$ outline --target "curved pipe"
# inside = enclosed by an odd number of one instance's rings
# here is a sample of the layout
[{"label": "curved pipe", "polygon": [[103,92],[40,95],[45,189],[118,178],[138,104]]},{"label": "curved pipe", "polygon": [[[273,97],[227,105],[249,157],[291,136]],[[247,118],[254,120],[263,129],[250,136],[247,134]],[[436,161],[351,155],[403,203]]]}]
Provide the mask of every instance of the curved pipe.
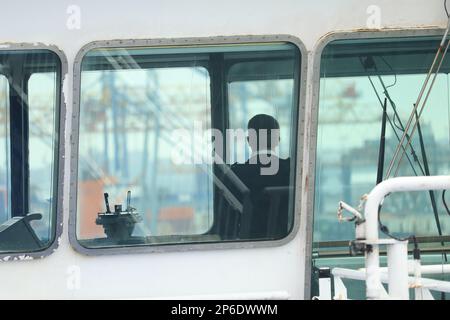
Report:
[{"label": "curved pipe", "polygon": [[368,299],[379,299],[381,296],[380,284],[379,249],[378,243],[379,239],[378,228],[378,210],[379,206],[388,194],[396,192],[418,191],[439,190],[450,189],[450,176],[423,176],[419,177],[399,177],[386,180],[377,185],[369,194],[365,206],[365,217],[366,221],[365,230],[367,243],[372,245],[372,252],[366,252],[366,294]]}]

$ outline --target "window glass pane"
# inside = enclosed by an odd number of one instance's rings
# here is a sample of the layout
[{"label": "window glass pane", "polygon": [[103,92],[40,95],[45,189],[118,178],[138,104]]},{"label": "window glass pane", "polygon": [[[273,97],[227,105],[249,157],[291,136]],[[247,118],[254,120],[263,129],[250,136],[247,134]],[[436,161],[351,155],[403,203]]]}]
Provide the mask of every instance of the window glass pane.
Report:
[{"label": "window glass pane", "polygon": [[82,106],[86,111],[81,113],[80,140],[80,164],[79,199],[82,212],[79,233],[80,238],[100,237],[104,235],[103,226],[94,224],[98,212],[104,210],[104,202],[103,193],[108,192],[111,203],[125,203],[127,191],[131,191],[132,205],[140,210],[143,220],[137,227],[134,234],[143,236],[150,234],[157,236],[202,234],[208,231],[212,222],[211,209],[209,205],[212,201],[212,191],[208,176],[211,172],[211,167],[194,165],[174,166],[171,161],[173,141],[171,136],[173,130],[184,128],[192,132],[195,124],[200,128],[210,128],[210,111],[209,78],[207,70],[203,67],[187,67],[160,68],[112,71],[90,71],[82,74]]},{"label": "window glass pane", "polygon": [[[378,167],[384,162],[384,176],[407,121],[433,59],[439,42],[437,38],[397,38],[393,39],[352,40],[334,41],[327,46],[322,54],[316,172],[314,241],[350,240],[354,238],[354,226],[350,223],[338,223],[336,217],[337,203],[342,200],[357,207],[361,195],[371,191],[376,184]],[[412,139],[412,147],[408,149],[396,176],[426,175],[426,165],[431,175],[447,174],[450,168],[449,127],[450,122],[449,101],[449,79],[450,61],[446,58],[420,120],[423,146],[417,130]],[[414,193],[395,193],[386,198],[381,211],[381,219],[391,232],[398,235],[434,236],[438,234],[430,194],[426,192]],[[443,235],[450,235],[450,223],[441,199],[441,192],[434,192],[437,210]],[[379,153],[383,107],[385,97],[387,107],[385,159],[379,163]]]},{"label": "window glass pane", "polygon": [[10,154],[9,125],[10,127],[9,118],[9,84],[7,79],[4,75],[0,75],[0,114],[1,118],[0,123],[0,147],[2,151],[0,154],[0,216],[0,223],[3,223],[11,217],[10,196]]},{"label": "window glass pane", "polygon": [[[266,240],[285,237],[292,225],[295,141],[296,112],[299,59],[298,49],[288,44],[248,45],[163,48],[126,48],[96,49],[89,52],[82,62],[79,148],[77,236],[84,247],[97,247],[248,240]],[[249,119],[258,114],[265,114],[278,120],[281,137],[273,145],[274,152],[280,153],[280,158],[270,157],[263,167],[270,167],[271,162],[277,162],[276,173],[249,183],[249,170],[244,163],[251,154],[245,144]],[[280,213],[257,215],[258,207],[255,199],[263,199],[273,212],[278,212],[280,199],[284,199]],[[236,152],[240,147],[244,156],[241,162]],[[257,233],[258,225],[264,230]],[[108,198],[109,210],[104,198]],[[259,163],[250,167],[258,168]]]},{"label": "window glass pane", "polygon": [[36,73],[32,74],[28,82],[29,116],[29,124],[30,136],[29,143],[30,189],[29,204],[30,212],[37,212],[42,213],[42,219],[33,221],[31,223],[37,234],[43,240],[48,241],[51,239],[53,231],[52,225],[53,225],[52,209],[53,199],[52,189],[55,188],[53,179],[54,173],[54,150],[57,140],[55,139],[56,127],[55,111],[57,102],[55,98],[57,90],[56,72],[48,72],[44,73]]},{"label": "window glass pane", "polygon": [[0,77],[0,147],[3,151],[0,158],[0,252],[30,252],[43,250],[51,244],[55,237],[56,202],[57,176],[58,127],[59,97],[60,61],[56,54],[47,50],[18,50],[14,51],[0,51],[0,69],[4,75]]}]

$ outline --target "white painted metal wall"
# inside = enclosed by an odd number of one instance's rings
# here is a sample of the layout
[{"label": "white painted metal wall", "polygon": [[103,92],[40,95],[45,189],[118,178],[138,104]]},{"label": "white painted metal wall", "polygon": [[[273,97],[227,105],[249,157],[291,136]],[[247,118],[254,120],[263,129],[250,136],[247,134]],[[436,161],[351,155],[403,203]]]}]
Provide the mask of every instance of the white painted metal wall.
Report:
[{"label": "white painted metal wall", "polygon": [[[8,262],[0,264],[0,299],[9,298],[155,298],[178,297],[271,298],[304,298],[305,266],[305,254],[308,250],[306,215],[306,201],[302,202],[300,231],[293,241],[282,247],[238,250],[201,251],[115,256],[89,257],[76,253],[69,245],[67,232],[70,158],[70,127],[72,95],[72,65],[76,54],[83,45],[94,40],[193,37],[229,35],[289,34],[300,38],[310,52],[309,66],[312,66],[312,51],[323,36],[334,31],[366,29],[377,9],[371,5],[379,6],[381,28],[412,28],[445,27],[446,23],[442,0],[323,0],[319,1],[301,0],[229,0],[225,1],[197,0],[130,0],[118,2],[107,1],[70,0],[12,1],[0,0],[0,43],[40,42],[55,45],[64,51],[69,63],[69,73],[64,87],[67,99],[66,154],[66,168],[64,200],[64,228],[60,246],[56,252],[43,260]],[[309,68],[306,106],[307,112],[303,172],[308,172],[308,139],[312,86],[312,68]],[[70,5],[79,6],[81,15],[80,29],[67,29],[68,9]],[[306,187],[310,178],[306,173],[300,183]],[[308,195],[305,187],[301,198],[306,199]]]}]

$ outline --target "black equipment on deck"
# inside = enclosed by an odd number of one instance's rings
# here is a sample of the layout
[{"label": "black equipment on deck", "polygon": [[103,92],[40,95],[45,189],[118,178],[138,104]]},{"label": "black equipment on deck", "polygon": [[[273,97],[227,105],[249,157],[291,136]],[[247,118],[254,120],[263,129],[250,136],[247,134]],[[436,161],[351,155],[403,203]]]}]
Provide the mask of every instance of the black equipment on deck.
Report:
[{"label": "black equipment on deck", "polygon": [[96,220],[96,225],[102,225],[105,233],[109,239],[118,242],[125,241],[130,239],[136,224],[143,220],[140,214],[135,212],[136,209],[130,206],[131,194],[128,190],[127,197],[127,206],[125,210],[122,210],[122,205],[114,205],[114,212],[111,212],[108,197],[109,197],[108,193],[104,193],[105,204],[106,208],[106,212],[98,213],[98,216]]}]

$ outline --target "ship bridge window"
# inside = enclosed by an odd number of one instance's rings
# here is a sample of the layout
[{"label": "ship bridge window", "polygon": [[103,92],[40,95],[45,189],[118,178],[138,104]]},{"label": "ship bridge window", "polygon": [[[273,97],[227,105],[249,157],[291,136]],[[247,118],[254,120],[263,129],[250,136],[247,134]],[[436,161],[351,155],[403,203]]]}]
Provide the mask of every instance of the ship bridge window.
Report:
[{"label": "ship bridge window", "polygon": [[81,73],[76,238],[83,248],[101,248],[190,243],[205,243],[260,240],[278,240],[287,237],[294,225],[293,205],[300,56],[299,49],[291,43],[273,43],[191,46],[98,48],[90,50],[81,61]]},{"label": "ship bridge window", "polygon": [[[354,225],[350,223],[338,223],[336,216],[337,205],[340,200],[357,207],[361,196],[371,191],[377,183],[378,179],[386,177],[388,167],[425,78],[432,64],[441,37],[418,37],[336,40],[328,44],[323,50],[321,60],[314,212],[314,244],[319,255],[325,256],[339,253],[348,254],[348,241],[354,239]],[[419,124],[396,175],[401,176],[448,175],[450,171],[450,106],[449,102],[450,78],[450,60],[447,56],[444,61],[425,109],[419,120]],[[450,232],[450,217],[442,200],[442,192],[412,192],[392,194],[385,199],[380,215],[381,222],[388,227],[390,233],[399,237],[414,235],[423,243],[423,250],[439,252],[447,248]],[[383,121],[386,125],[384,155],[380,157],[380,145]],[[384,122],[382,114],[385,106],[387,115]]]},{"label": "ship bridge window", "polygon": [[49,50],[31,49],[33,50],[0,50],[0,222],[0,254],[42,252],[54,242],[56,232],[57,171],[59,117],[61,62],[57,54]]}]

